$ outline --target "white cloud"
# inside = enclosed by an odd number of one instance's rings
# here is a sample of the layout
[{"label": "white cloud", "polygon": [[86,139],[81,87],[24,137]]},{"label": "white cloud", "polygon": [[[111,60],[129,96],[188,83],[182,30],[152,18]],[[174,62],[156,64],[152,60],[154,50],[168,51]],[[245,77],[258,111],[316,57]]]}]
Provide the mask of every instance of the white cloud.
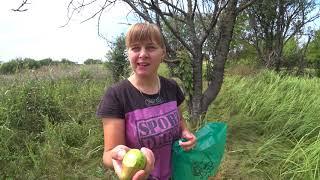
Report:
[{"label": "white cloud", "polygon": [[[80,63],[89,58],[104,59],[108,49],[106,41],[97,35],[97,18],[83,23],[79,23],[90,15],[96,9],[90,8],[76,15],[72,21],[64,28],[59,27],[65,24],[67,17],[67,4],[70,0],[32,0],[30,5],[26,6],[30,9],[25,12],[14,12],[9,9],[18,7],[20,1],[6,1],[1,3],[0,10],[0,61],[7,61],[18,57],[40,59],[50,57],[56,60],[60,60],[62,58],[66,58],[72,61],[76,61]],[[128,7],[120,4],[104,13],[100,26],[100,32],[110,40],[111,40],[127,29],[127,25],[119,24],[126,22],[126,16],[128,12]]]}]

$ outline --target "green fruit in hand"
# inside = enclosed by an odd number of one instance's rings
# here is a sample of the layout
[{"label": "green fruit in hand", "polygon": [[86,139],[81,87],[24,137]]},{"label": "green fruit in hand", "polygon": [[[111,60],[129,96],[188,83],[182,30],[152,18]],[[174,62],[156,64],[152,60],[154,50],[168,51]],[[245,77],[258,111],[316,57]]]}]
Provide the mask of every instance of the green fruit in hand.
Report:
[{"label": "green fruit in hand", "polygon": [[135,174],[137,172],[144,169],[146,164],[146,158],[142,152],[138,149],[130,149],[125,155],[122,162],[122,169],[120,177],[121,180],[131,180],[132,178]]}]

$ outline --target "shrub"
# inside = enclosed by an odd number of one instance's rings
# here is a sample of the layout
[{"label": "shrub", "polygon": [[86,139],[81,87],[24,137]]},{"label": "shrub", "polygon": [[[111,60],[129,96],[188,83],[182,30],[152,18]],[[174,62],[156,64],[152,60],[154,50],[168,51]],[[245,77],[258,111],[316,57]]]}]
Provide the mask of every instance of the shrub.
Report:
[{"label": "shrub", "polygon": [[54,99],[53,93],[54,85],[49,82],[42,82],[34,81],[30,80],[30,81],[22,84],[14,85],[11,90],[8,90],[6,95],[3,100],[7,107],[9,111],[6,111],[7,123],[10,129],[15,129],[37,134],[41,133],[44,127],[44,120],[47,116],[51,122],[60,122],[65,120],[66,118],[61,107],[57,103]]},{"label": "shrub", "polygon": [[112,50],[108,52],[107,55],[109,62],[106,63],[108,68],[112,73],[113,77],[113,79],[115,82],[119,81],[119,79],[127,77],[129,74],[129,62],[127,58],[127,56],[125,52],[126,48],[125,43],[125,37],[123,34],[117,38],[115,43],[113,43],[113,45],[111,49]]},{"label": "shrub", "polygon": [[56,65],[60,62],[56,61],[54,61],[50,58],[47,58],[45,59],[39,60],[40,66],[43,66]]},{"label": "shrub", "polygon": [[100,60],[94,59],[88,59],[84,61],[85,66],[86,65],[95,64],[100,64],[104,63]]},{"label": "shrub", "polygon": [[17,66],[16,62],[13,61],[5,63],[0,66],[0,73],[3,74],[12,74],[16,72],[17,70]]},{"label": "shrub", "polygon": [[67,65],[71,65],[76,64],[76,63],[65,58],[63,58],[60,63],[63,64]]},{"label": "shrub", "polygon": [[23,61],[24,69],[36,69],[40,68],[40,63],[37,61],[33,59],[27,58],[26,57]]}]

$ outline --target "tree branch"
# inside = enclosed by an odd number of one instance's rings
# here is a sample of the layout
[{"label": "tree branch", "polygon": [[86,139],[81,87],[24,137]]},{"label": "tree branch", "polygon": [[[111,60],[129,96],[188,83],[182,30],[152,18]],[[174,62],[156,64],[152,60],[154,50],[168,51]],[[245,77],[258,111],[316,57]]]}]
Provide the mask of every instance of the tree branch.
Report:
[{"label": "tree branch", "polygon": [[181,9],[174,5],[170,3],[166,0],[159,0],[161,1],[167,5],[167,6],[172,8],[176,10],[182,14],[183,14],[186,18],[187,14],[183,9]]},{"label": "tree branch", "polygon": [[28,3],[28,0],[23,0],[23,1],[18,8],[14,9],[10,9],[13,11],[18,12],[23,12],[29,10],[27,9],[22,9],[25,5],[30,4],[32,3]]},{"label": "tree branch", "polygon": [[161,18],[166,25],[172,33],[183,45],[190,53],[194,53],[193,49],[189,46],[185,40],[180,36],[178,31],[174,29],[168,21],[167,19],[162,12],[160,8],[156,6],[154,0],[151,0],[152,6],[151,8],[159,14]]},{"label": "tree branch", "polygon": [[213,28],[216,25],[218,18],[220,15],[223,9],[227,6],[228,2],[226,3],[220,8],[219,7],[218,2],[220,2],[216,0],[215,3],[214,7],[214,11],[211,16],[212,16],[210,23],[208,27],[209,28],[204,30],[204,34],[200,38],[200,45],[202,46],[203,44],[206,40]]},{"label": "tree branch", "polygon": [[256,0],[249,0],[249,1],[241,3],[239,7],[237,9],[237,14],[241,12],[245,9],[252,5]]},{"label": "tree branch", "polygon": [[122,0],[129,5],[134,11],[135,12],[141,17],[145,20],[151,23],[153,22],[152,18],[148,15],[150,14],[145,14],[138,9],[136,5],[135,7],[135,4],[131,3],[133,2],[129,0]]}]

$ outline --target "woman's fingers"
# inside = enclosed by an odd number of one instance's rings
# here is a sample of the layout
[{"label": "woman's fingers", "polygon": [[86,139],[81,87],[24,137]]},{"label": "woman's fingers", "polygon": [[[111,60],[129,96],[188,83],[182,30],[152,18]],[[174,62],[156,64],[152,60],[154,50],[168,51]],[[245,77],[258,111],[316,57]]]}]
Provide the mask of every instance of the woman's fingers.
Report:
[{"label": "woman's fingers", "polygon": [[154,168],[155,158],[153,153],[150,149],[143,147],[142,146],[141,151],[145,156],[147,161],[146,160],[146,165],[144,171],[145,176],[147,177]]},{"label": "woman's fingers", "polygon": [[126,146],[123,145],[119,145],[117,146],[111,150],[111,156],[113,165],[115,172],[118,176],[121,174],[122,166],[122,161],[127,151],[129,151],[129,149],[131,149]]},{"label": "woman's fingers", "polygon": [[139,170],[132,178],[132,180],[146,180],[148,176],[148,174],[143,170]]},{"label": "woman's fingers", "polygon": [[194,134],[188,131],[184,131],[182,134],[182,138],[186,139],[186,141],[182,142],[183,141],[179,141],[179,145],[186,151],[188,151],[195,147],[196,143],[196,138]]},{"label": "woman's fingers", "polygon": [[126,146],[122,145],[119,145],[117,146],[111,150],[111,155],[112,159],[117,160],[122,160],[127,151],[128,151],[131,149]]},{"label": "woman's fingers", "polygon": [[150,172],[151,171],[152,171],[154,167],[155,159],[153,152],[148,148],[143,147],[142,146],[141,151],[145,156],[147,160],[147,161],[146,165],[145,170]]}]

